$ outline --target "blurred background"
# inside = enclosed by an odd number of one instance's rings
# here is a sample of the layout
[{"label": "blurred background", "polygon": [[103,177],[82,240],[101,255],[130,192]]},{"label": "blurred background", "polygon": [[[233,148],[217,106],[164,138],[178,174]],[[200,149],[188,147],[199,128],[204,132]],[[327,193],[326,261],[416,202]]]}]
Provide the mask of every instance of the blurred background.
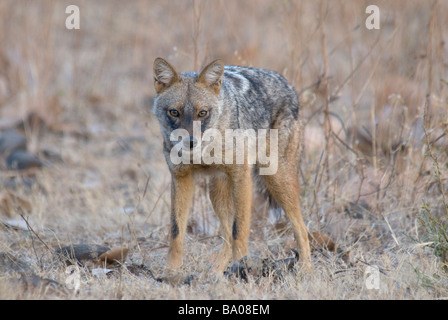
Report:
[{"label": "blurred background", "polygon": [[[432,215],[443,219],[446,209],[443,187],[447,188],[448,62],[447,39],[448,1],[302,1],[298,0],[216,1],[108,0],[86,1],[0,0],[0,130],[5,146],[8,134],[21,141],[22,154],[11,155],[15,145],[0,150],[3,218],[17,219],[17,213],[24,212],[40,227],[53,228],[46,241],[57,235],[58,241],[114,242],[118,239],[138,240],[151,248],[166,245],[169,231],[169,174],[162,153],[162,142],[158,123],[151,113],[154,96],[152,66],[155,57],[164,57],[180,72],[196,71],[212,60],[220,58],[227,63],[275,70],[285,76],[298,90],[303,107],[302,116],[306,125],[304,154],[301,161],[302,205],[309,228],[330,234],[338,243],[364,245],[375,252],[408,239],[403,234],[421,235],[416,223],[423,202],[430,205]],[[205,193],[197,191],[188,230],[192,236],[217,235],[218,227]],[[380,30],[367,30],[365,8],[373,3],[380,8]],[[67,5],[76,4],[80,11],[80,30],[68,30],[65,26]],[[252,219],[257,227],[251,237],[274,241],[278,236],[261,236],[270,225],[267,218]],[[264,198],[254,204],[255,215],[263,211]],[[282,230],[281,218],[276,217],[274,230]]]}]

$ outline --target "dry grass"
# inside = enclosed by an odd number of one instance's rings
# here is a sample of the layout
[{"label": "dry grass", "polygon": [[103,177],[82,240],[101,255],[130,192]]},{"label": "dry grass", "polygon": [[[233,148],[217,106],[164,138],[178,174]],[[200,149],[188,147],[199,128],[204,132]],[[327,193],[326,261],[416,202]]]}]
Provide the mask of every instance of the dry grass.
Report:
[{"label": "dry grass", "polygon": [[[20,278],[19,272],[0,270],[0,297],[4,299],[40,299],[44,298],[95,299],[431,299],[448,297],[448,278],[443,266],[447,261],[433,250],[435,239],[420,221],[424,212],[446,227],[447,154],[448,64],[445,23],[448,19],[448,2],[398,1],[378,2],[381,12],[381,29],[369,31],[364,27],[366,1],[132,1],[78,1],[81,13],[81,30],[73,31],[65,29],[65,8],[70,1],[26,1],[0,0],[0,125],[4,126],[33,114],[38,121],[30,121],[21,126],[28,142],[28,150],[45,160],[45,167],[30,173],[19,173],[0,168],[0,187],[32,205],[30,211],[19,205],[1,215],[1,219],[11,224],[23,221],[19,214],[26,216],[34,231],[0,227],[0,250],[25,261],[34,275],[56,281],[63,287],[50,287],[41,283],[34,287]],[[285,75],[303,95],[306,130],[304,156],[301,163],[302,207],[309,230],[327,234],[351,254],[348,262],[329,252],[314,252],[315,273],[303,274],[299,270],[282,278],[249,279],[249,283],[209,277],[210,260],[220,247],[219,228],[203,189],[197,189],[186,241],[184,273],[196,275],[192,285],[170,285],[123,269],[107,277],[94,276],[88,269],[81,269],[80,292],[66,290],[66,269],[52,262],[52,250],[60,245],[87,243],[132,247],[125,264],[144,265],[157,274],[163,273],[169,233],[169,174],[161,152],[162,143],[157,122],[151,114],[152,80],[152,61],[160,55],[182,71],[191,71],[218,57],[228,63],[273,69]],[[287,256],[293,231],[276,232],[281,223],[255,213],[249,252],[254,256]],[[364,277],[367,264],[380,266],[380,290],[367,290]],[[50,149],[60,160],[44,157]]]}]

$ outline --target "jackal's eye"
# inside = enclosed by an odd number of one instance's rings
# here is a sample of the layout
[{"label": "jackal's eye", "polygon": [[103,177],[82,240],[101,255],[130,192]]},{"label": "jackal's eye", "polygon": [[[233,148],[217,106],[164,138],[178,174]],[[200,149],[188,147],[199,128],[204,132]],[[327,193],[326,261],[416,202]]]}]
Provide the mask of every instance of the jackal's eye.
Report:
[{"label": "jackal's eye", "polygon": [[206,110],[201,110],[198,114],[199,117],[204,117],[208,115],[208,111]]},{"label": "jackal's eye", "polygon": [[169,115],[171,115],[173,117],[178,117],[179,115],[179,111],[174,109],[168,111]]}]

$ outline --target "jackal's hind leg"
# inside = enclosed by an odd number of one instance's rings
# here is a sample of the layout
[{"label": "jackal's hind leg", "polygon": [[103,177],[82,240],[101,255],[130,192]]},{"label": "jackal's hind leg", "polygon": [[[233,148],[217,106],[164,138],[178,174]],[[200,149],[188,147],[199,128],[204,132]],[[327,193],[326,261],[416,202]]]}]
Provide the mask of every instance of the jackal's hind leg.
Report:
[{"label": "jackal's hind leg", "polygon": [[307,229],[304,222],[300,206],[299,193],[299,183],[297,173],[294,169],[285,165],[279,165],[279,169],[275,175],[269,175],[265,176],[266,185],[269,191],[276,201],[284,210],[293,228],[300,259],[300,264],[304,270],[312,268],[310,252],[310,248]]}]

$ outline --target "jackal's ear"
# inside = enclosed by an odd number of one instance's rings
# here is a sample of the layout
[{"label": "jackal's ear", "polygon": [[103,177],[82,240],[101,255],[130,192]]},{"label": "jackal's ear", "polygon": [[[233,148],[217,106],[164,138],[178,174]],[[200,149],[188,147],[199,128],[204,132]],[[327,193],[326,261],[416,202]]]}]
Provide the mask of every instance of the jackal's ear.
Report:
[{"label": "jackal's ear", "polygon": [[212,62],[203,69],[200,74],[198,78],[198,82],[204,84],[210,88],[214,93],[219,94],[221,88],[223,75],[224,71],[224,65],[223,61],[218,59]]},{"label": "jackal's ear", "polygon": [[154,83],[155,89],[158,94],[179,80],[179,75],[171,65],[165,60],[161,58],[156,58],[153,65],[154,77]]}]

